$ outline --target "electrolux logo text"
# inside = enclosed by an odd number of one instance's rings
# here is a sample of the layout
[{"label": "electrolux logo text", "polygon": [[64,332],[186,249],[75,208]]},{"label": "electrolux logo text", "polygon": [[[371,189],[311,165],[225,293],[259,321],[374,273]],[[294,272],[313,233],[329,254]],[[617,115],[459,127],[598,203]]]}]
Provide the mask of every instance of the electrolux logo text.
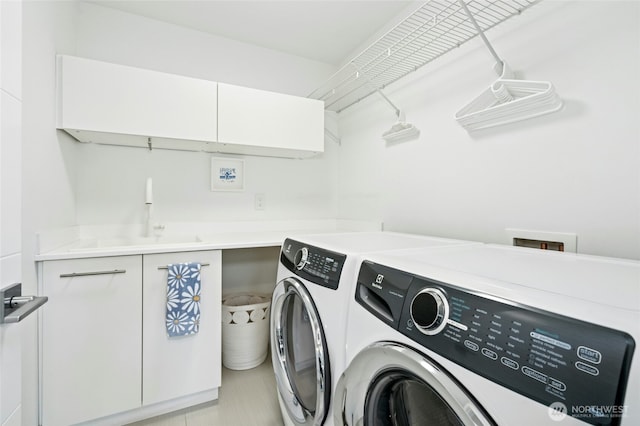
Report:
[{"label": "electrolux logo text", "polygon": [[592,418],[605,418],[609,419],[623,417],[628,407],[623,405],[619,406],[614,405],[610,406],[586,405],[572,406],[570,411],[565,404],[561,402],[553,402],[548,409],[548,414],[551,420],[558,422],[563,420],[568,416],[581,419]]},{"label": "electrolux logo text", "polygon": [[375,283],[371,283],[374,288],[381,289],[383,288],[382,285],[381,285],[384,279],[384,275],[382,274],[378,274],[375,280]]}]

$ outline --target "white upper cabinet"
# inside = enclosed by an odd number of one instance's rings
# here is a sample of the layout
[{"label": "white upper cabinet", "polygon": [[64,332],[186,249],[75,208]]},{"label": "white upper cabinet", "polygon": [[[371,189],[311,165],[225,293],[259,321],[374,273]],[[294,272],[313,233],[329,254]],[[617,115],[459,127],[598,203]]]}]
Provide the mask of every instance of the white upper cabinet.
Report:
[{"label": "white upper cabinet", "polygon": [[324,105],[321,101],[225,84],[65,55],[59,55],[57,59],[58,107],[57,128],[63,129],[79,141],[131,146],[300,158],[313,155],[324,150]]},{"label": "white upper cabinet", "polygon": [[216,149],[221,152],[260,153],[267,155],[280,155],[286,157],[307,157],[324,151],[324,103],[320,101],[289,95],[219,83],[218,88],[218,142],[224,144]]},{"label": "white upper cabinet", "polygon": [[198,149],[203,142],[216,141],[217,117],[217,83],[203,80],[69,56],[58,56],[58,128],[65,130],[80,141],[123,145],[148,146],[149,137],[153,147],[172,147],[178,139],[183,149]]}]

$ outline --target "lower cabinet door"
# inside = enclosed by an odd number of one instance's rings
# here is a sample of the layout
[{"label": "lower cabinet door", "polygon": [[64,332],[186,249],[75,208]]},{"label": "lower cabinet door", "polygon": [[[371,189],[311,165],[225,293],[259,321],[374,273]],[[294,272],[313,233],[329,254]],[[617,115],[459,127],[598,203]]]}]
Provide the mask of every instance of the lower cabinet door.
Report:
[{"label": "lower cabinet door", "polygon": [[141,367],[142,266],[141,255],[50,261],[42,263],[42,293],[50,299],[41,309],[42,363],[42,424],[46,426],[70,425],[140,407]]},{"label": "lower cabinet door", "polygon": [[[144,298],[143,321],[143,404],[148,405],[217,388],[221,385],[221,251],[197,251],[189,252],[143,255],[143,290]],[[172,304],[169,314],[180,317],[182,313],[193,314],[194,307],[188,304],[193,301],[194,289],[189,289],[174,281],[176,277],[172,275],[172,292],[168,300],[168,270],[166,265],[192,262],[201,264],[200,283],[198,302],[199,326],[197,333],[170,337],[167,328],[167,303]]]}]

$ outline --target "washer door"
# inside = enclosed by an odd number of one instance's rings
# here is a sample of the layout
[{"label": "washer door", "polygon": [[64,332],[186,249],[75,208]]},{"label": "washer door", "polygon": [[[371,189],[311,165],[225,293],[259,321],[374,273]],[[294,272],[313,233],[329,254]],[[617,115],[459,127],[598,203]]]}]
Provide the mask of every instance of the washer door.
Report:
[{"label": "washer door", "polygon": [[271,342],[272,360],[279,394],[283,404],[291,421],[297,425],[322,425],[327,415],[330,401],[331,382],[328,350],[320,318],[313,301],[303,284],[295,278],[287,278],[278,283],[272,296],[271,325]]},{"label": "washer door", "polygon": [[427,426],[438,425],[487,426],[496,424],[491,419],[466,390],[437,364],[423,355],[405,346],[390,342],[379,342],[367,347],[355,357],[338,382],[335,394],[334,420],[336,424],[385,426],[390,425],[412,425]]}]

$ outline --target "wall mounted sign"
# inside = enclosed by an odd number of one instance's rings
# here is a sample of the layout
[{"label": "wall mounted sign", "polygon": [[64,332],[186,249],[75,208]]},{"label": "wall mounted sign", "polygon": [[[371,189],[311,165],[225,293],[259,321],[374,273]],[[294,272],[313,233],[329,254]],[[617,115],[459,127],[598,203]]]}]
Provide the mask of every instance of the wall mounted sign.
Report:
[{"label": "wall mounted sign", "polygon": [[220,158],[212,157],[211,162],[211,191],[242,191],[244,188],[244,161],[239,159],[229,158]]}]

